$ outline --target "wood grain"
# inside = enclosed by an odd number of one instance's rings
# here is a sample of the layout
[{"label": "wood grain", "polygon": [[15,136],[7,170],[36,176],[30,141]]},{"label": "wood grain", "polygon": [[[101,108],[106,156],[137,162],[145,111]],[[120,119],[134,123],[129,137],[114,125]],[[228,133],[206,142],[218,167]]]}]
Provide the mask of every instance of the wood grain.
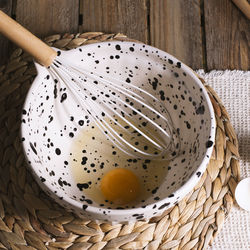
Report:
[{"label": "wood grain", "polygon": [[250,24],[248,20],[244,15],[231,1],[225,0],[205,0],[204,5],[206,36],[207,60],[207,64],[208,70],[217,69],[236,69],[249,70],[249,56],[250,28]]},{"label": "wood grain", "polygon": [[16,12],[16,20],[19,22],[37,36],[42,37],[58,33],[74,33],[78,32],[78,24],[79,4],[78,0],[41,0],[24,0],[20,1],[17,1]]},{"label": "wood grain", "polygon": [[171,0],[150,0],[150,34],[151,44],[173,55],[194,69],[203,68],[202,53],[202,38],[201,31],[200,4],[198,0],[184,0],[186,1],[178,0],[173,1]]},{"label": "wood grain", "polygon": [[[205,70],[220,69],[232,69],[249,70],[249,57],[250,23],[241,11],[229,0],[143,0],[48,0],[24,0],[20,1],[12,0],[0,0],[0,9],[13,16],[23,25],[40,38],[57,33],[73,33],[91,31],[101,31],[107,33],[115,33],[120,32],[125,34],[130,37],[152,45],[170,53],[194,69],[205,68]],[[4,64],[13,47],[9,41],[0,35],[0,65]]]},{"label": "wood grain", "polygon": [[[8,39],[4,37],[0,34],[0,65],[3,65],[6,61],[10,52],[11,48],[11,44],[8,40]],[[6,14],[11,15],[12,7],[12,0],[1,0],[0,3],[0,10],[1,10],[6,13]]]},{"label": "wood grain", "polygon": [[146,0],[105,0],[80,0],[80,13],[82,17],[82,24],[80,27],[80,32],[93,31],[99,31],[107,33],[114,33],[118,32],[126,34],[129,37],[133,39],[139,40],[146,43],[148,42],[147,19],[147,11]]}]

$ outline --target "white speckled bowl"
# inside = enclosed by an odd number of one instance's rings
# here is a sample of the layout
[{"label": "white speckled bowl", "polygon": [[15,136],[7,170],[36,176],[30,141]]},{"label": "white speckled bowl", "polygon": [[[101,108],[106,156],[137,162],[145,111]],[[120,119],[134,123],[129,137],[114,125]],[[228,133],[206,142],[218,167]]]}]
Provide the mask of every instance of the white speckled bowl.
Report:
[{"label": "white speckled bowl", "polygon": [[[115,209],[96,202],[84,194],[71,172],[72,143],[79,132],[90,120],[73,99],[68,89],[61,86],[62,82],[54,83],[47,69],[36,64],[38,74],[29,91],[23,108],[22,125],[21,129],[24,149],[31,169],[38,182],[46,193],[67,209],[83,217],[87,217],[93,220],[103,220],[115,222],[122,222],[146,219],[159,215],[166,209],[172,206],[183,198],[197,183],[205,170],[211,156],[215,135],[215,120],[212,106],[207,93],[203,85],[191,69],[172,56],[158,49],[143,44],[128,42],[119,42],[115,41],[86,45],[70,51],[60,51],[60,59],[66,58],[74,64],[86,65],[90,71],[95,71],[104,76],[108,75],[125,81],[129,78],[131,84],[143,83],[145,88],[160,99],[170,113],[174,126],[180,137],[180,142],[177,156],[163,167],[168,170],[162,180],[154,190],[149,190],[150,194],[148,198],[133,205]],[[65,114],[64,109],[68,110]]]}]

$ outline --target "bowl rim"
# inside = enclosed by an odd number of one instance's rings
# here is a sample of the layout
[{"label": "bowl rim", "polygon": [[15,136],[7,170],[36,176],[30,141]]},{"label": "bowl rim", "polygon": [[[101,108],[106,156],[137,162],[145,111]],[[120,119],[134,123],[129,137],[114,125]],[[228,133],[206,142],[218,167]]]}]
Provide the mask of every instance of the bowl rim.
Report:
[{"label": "bowl rim", "polygon": [[[111,41],[97,42],[95,43],[83,45],[73,49],[73,50],[78,49],[84,47],[84,48],[89,47],[96,47],[99,45],[107,43],[120,44],[128,44],[126,45],[138,44],[150,49],[151,50],[157,51],[158,55],[164,58],[170,59],[174,61],[180,62],[183,70],[194,80],[195,84],[199,86],[205,98],[205,102],[207,105],[211,124],[210,128],[209,137],[213,144],[211,147],[207,148],[205,152],[201,162],[197,168],[191,176],[187,179],[185,183],[173,192],[175,199],[180,200],[189,192],[193,189],[198,182],[205,171],[211,157],[213,149],[215,138],[216,124],[214,111],[212,103],[205,87],[195,72],[188,66],[180,60],[168,53],[162,50],[152,46],[140,42],[130,41],[119,41],[113,40]],[[167,197],[157,201],[149,204],[144,207],[140,207],[125,209],[119,209],[99,207],[88,204],[87,208],[84,212],[100,215],[103,215],[103,211],[109,211],[108,215],[112,217],[112,215],[121,216],[128,216],[132,214],[137,214],[146,213],[150,211],[155,204],[159,208],[163,204],[170,202],[171,203],[172,197]],[[41,185],[45,187],[53,193],[57,197],[63,197],[63,200],[77,208],[82,210],[83,203],[64,195],[64,193],[60,190],[54,193],[50,186],[43,182],[39,181],[38,185]],[[32,90],[37,87],[38,75],[37,75],[33,81],[30,88],[27,93],[23,106],[23,110],[26,107],[31,95]],[[27,161],[35,176],[39,179],[39,174],[33,166]],[[72,50],[62,50],[57,48],[53,48],[57,51],[63,51],[63,53],[71,52]],[[21,136],[25,138],[24,133],[23,124],[21,122]],[[39,64],[35,62],[35,66],[39,72],[39,68],[45,68]],[[26,153],[24,143],[22,143],[24,150],[26,158],[28,161],[29,158]],[[166,209],[171,207],[176,204],[172,204],[172,205],[166,206]],[[197,172],[202,173],[198,178]],[[162,213],[165,209],[160,210],[156,210]]]}]

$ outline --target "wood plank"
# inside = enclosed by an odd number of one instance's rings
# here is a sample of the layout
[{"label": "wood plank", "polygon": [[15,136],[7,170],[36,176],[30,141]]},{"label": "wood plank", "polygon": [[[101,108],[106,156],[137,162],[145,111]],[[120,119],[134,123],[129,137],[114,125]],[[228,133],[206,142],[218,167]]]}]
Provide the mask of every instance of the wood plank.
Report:
[{"label": "wood plank", "polygon": [[201,23],[200,8],[200,0],[174,0],[176,1],[168,0],[150,0],[150,34],[151,44],[171,54],[189,66],[194,69],[203,68],[203,60]]},{"label": "wood plank", "polygon": [[[3,36],[0,33],[0,65],[6,64],[5,63],[9,56],[11,48],[11,44],[8,39]],[[12,7],[12,0],[1,0],[0,3],[0,10],[1,10],[6,13],[6,14],[11,15]]]},{"label": "wood plank", "polygon": [[84,0],[80,0],[80,13],[82,17],[82,24],[80,27],[81,32],[93,31],[109,33],[123,33],[131,38],[139,40],[143,42],[147,43],[148,39],[147,24],[147,11],[146,0]]},{"label": "wood plank", "polygon": [[206,38],[207,58],[207,62],[208,70],[217,69],[234,69],[249,70],[249,58],[250,26],[250,22],[238,8],[231,1],[225,0],[205,0],[204,5],[205,18]]},{"label": "wood plank", "polygon": [[44,37],[50,35],[60,33],[74,33],[78,32],[79,3],[79,0],[42,0],[23,0],[21,1],[17,1],[16,12],[16,20],[29,30],[36,35],[40,37]]}]

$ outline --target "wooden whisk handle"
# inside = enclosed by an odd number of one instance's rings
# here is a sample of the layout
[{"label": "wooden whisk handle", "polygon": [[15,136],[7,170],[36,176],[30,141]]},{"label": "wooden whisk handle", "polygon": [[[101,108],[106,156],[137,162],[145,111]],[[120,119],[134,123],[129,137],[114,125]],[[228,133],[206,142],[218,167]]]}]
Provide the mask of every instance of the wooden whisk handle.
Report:
[{"label": "wooden whisk handle", "polygon": [[57,53],[56,51],[47,45],[15,21],[3,12],[0,9],[0,32],[9,39],[23,49],[34,57],[36,61],[43,65],[47,67],[50,66],[54,58],[56,57]]},{"label": "wooden whisk handle", "polygon": [[238,7],[245,15],[249,20],[250,18],[250,5],[248,1],[246,0],[233,0],[233,1]]}]

